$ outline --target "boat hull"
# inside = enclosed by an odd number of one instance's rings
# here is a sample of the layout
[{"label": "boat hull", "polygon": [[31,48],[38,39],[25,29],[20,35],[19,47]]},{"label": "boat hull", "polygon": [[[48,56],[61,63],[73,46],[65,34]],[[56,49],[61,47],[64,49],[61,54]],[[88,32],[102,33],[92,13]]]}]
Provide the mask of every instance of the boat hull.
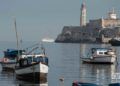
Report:
[{"label": "boat hull", "polygon": [[14,71],[16,63],[14,62],[1,62],[2,70],[5,71]]},{"label": "boat hull", "polygon": [[46,82],[47,78],[48,70],[48,66],[39,62],[40,63],[36,63],[28,66],[17,68],[15,69],[16,77],[17,79],[31,82],[40,83],[40,81],[44,81],[45,80]]},{"label": "boat hull", "polygon": [[84,61],[82,62],[93,63],[101,63],[108,64],[106,63],[112,64],[116,61],[116,57],[115,56],[113,57],[108,56],[106,57],[96,57],[92,59],[90,58],[85,58],[81,59]]}]

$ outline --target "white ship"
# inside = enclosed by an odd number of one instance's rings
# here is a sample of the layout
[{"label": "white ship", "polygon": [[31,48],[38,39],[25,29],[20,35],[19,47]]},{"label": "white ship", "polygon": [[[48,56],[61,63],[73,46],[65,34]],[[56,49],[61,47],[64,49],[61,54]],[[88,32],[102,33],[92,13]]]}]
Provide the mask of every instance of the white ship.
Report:
[{"label": "white ship", "polygon": [[50,38],[44,38],[43,37],[42,42],[54,42],[54,39]]}]

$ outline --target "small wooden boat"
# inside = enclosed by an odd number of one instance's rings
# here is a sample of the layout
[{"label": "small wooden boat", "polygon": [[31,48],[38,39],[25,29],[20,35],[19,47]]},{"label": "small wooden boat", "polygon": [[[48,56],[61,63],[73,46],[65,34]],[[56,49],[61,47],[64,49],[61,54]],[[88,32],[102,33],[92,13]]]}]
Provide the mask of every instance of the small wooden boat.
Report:
[{"label": "small wooden boat", "polygon": [[36,83],[40,83],[40,81],[47,79],[48,69],[48,56],[47,58],[45,54],[27,54],[25,55],[21,55],[20,59],[17,63],[15,70],[16,76],[17,79],[27,81]]},{"label": "small wooden boat", "polygon": [[18,51],[20,55],[24,53],[24,50],[19,50],[19,51],[15,49],[6,49],[8,50],[4,51],[4,56],[1,61],[2,70],[10,71],[14,71],[15,67],[18,54]]},{"label": "small wooden boat", "polygon": [[74,81],[72,84],[72,86],[99,86],[93,83],[82,82]]},{"label": "small wooden boat", "polygon": [[85,58],[86,57],[82,58],[83,63],[84,62],[91,63],[112,63],[116,62],[116,57],[117,59],[116,55],[115,50],[110,48],[92,48],[91,51],[91,55],[89,57]]}]

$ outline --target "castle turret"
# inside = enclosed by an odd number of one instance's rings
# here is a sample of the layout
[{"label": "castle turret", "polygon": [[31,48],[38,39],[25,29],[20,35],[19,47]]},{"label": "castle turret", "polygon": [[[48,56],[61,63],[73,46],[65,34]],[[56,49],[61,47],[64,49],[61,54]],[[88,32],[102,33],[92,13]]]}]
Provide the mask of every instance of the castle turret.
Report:
[{"label": "castle turret", "polygon": [[86,26],[86,8],[85,3],[82,3],[81,7],[81,11],[80,20],[80,26]]}]

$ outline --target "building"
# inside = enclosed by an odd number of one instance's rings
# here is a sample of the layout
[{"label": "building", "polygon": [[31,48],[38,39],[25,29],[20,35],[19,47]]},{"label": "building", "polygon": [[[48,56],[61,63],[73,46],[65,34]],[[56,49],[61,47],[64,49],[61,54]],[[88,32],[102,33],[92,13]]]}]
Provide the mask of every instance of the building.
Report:
[{"label": "building", "polygon": [[98,28],[109,28],[120,27],[120,19],[116,17],[118,16],[117,15],[114,10],[114,8],[112,11],[108,13],[108,17],[104,19],[105,18],[102,18],[94,20],[90,20],[88,24],[87,22],[87,27]]},{"label": "building", "polygon": [[81,8],[80,21],[80,26],[86,26],[86,8],[85,3],[82,3]]},{"label": "building", "polygon": [[80,22],[80,26],[64,26],[61,34],[59,35],[58,36],[56,40],[56,42],[73,42],[71,43],[76,42],[85,42],[100,43],[108,43],[109,41],[110,40],[115,37],[118,36],[120,37],[120,20],[117,16],[117,15],[114,10],[114,9],[108,13],[108,17],[107,18],[103,18],[92,20],[90,20],[87,24],[86,21],[86,8],[85,3],[82,3],[81,8]]}]

